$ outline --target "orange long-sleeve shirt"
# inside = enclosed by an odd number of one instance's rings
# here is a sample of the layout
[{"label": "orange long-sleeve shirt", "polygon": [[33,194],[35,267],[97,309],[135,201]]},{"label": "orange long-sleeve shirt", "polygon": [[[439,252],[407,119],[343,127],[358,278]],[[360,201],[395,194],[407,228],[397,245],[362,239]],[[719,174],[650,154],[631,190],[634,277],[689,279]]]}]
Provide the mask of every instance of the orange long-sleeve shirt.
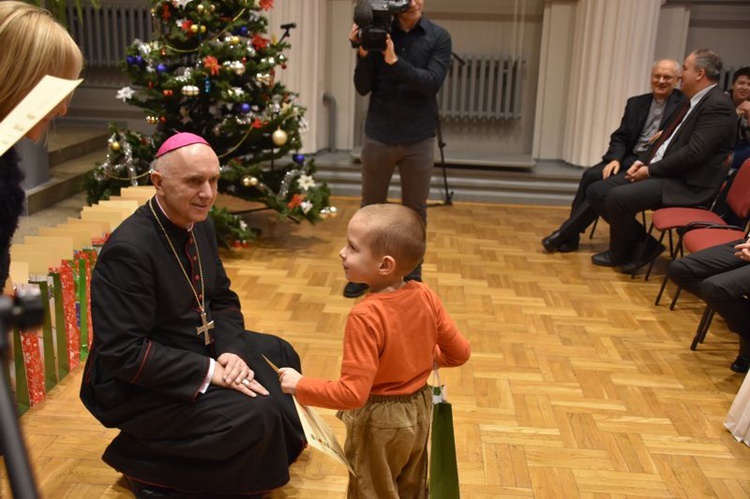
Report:
[{"label": "orange long-sleeve shirt", "polygon": [[336,409],[352,409],[362,407],[370,394],[383,395],[409,395],[423,387],[432,370],[434,360],[442,367],[460,366],[470,357],[470,344],[459,332],[437,296],[429,287],[420,282],[410,281],[396,291],[369,295],[351,309],[346,325],[340,378],[335,381],[305,376],[297,384],[296,395],[301,404]]}]

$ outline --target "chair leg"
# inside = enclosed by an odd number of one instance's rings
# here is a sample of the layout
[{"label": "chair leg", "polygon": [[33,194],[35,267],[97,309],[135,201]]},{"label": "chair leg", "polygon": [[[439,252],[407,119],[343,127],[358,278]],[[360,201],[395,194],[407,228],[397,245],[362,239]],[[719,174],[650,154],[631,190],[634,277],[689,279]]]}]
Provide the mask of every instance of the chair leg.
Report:
[{"label": "chair leg", "polygon": [[668,282],[668,277],[666,273],[665,274],[663,278],[661,286],[655,301],[655,305],[659,305],[660,304],[660,300],[662,296]]},{"label": "chair leg", "polygon": [[703,343],[715,311],[707,304],[702,316],[691,344],[690,349],[694,351],[696,350],[699,343]]},{"label": "chair leg", "polygon": [[678,287],[676,291],[672,301],[669,308],[671,309],[669,310],[674,310],[674,308],[679,297],[682,289],[681,287]]},{"label": "chair leg", "polygon": [[592,239],[594,235],[598,223],[599,217],[597,217],[594,222],[593,224],[589,235],[589,239]]},{"label": "chair leg", "polygon": [[[653,268],[656,259],[653,259],[650,263],[647,270],[644,280],[647,281]],[[662,231],[658,242],[661,244],[665,236],[665,235],[664,231]],[[670,238],[671,240],[671,235]]]}]

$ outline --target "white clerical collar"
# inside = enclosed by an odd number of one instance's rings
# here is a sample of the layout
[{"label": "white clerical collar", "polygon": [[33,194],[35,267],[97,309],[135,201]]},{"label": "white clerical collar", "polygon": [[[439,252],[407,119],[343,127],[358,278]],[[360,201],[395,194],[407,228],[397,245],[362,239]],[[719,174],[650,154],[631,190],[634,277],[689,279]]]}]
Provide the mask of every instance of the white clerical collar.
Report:
[{"label": "white clerical collar", "polygon": [[[154,198],[162,214],[171,222],[175,225],[179,227],[180,227],[179,224],[175,223],[167,214],[160,203],[159,200],[158,196],[154,196]],[[189,232],[193,231],[194,226],[194,222],[191,222],[189,226],[185,229]]]}]

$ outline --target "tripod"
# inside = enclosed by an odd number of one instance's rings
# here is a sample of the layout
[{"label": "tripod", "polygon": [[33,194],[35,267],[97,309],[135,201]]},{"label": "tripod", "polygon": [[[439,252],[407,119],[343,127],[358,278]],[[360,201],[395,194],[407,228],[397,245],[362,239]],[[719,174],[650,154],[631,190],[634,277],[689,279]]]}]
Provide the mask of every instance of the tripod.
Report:
[{"label": "tripod", "polygon": [[[444,190],[445,188],[444,201],[428,205],[428,207],[433,206],[452,206],[452,200],[454,192],[450,190],[448,185],[447,170],[445,159],[444,150],[446,144],[443,139],[441,123],[439,113],[436,117],[436,133],[440,155],[440,162],[443,174]],[[451,56],[459,62],[462,67],[467,63],[463,59],[451,51]]]},{"label": "tripod", "polygon": [[427,205],[430,206],[452,206],[452,199],[454,192],[449,190],[447,174],[447,169],[445,161],[444,150],[446,144],[443,140],[440,118],[439,115],[436,119],[436,130],[438,145],[440,153],[440,159],[443,175],[443,179],[445,192],[444,195],[444,201]]},{"label": "tripod", "polygon": [[38,495],[29,461],[18,424],[18,416],[16,408],[16,404],[11,395],[9,381],[6,376],[6,362],[10,351],[8,337],[11,323],[17,323],[21,328],[41,325],[43,312],[41,299],[37,290],[36,294],[27,296],[17,295],[15,305],[9,296],[0,296],[0,364],[0,400],[0,448],[5,459],[5,463],[14,497],[36,499]]}]

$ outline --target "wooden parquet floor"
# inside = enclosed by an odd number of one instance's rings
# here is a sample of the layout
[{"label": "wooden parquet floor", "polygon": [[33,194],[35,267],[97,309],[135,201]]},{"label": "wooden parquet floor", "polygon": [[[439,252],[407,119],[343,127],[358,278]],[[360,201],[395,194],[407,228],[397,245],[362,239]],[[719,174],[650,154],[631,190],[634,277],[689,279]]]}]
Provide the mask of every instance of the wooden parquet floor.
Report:
[{"label": "wooden parquet floor", "polygon": [[[548,255],[543,253],[539,240],[568,215],[564,208],[457,203],[453,206],[429,208],[428,251],[424,266],[424,280],[438,292],[455,321],[472,343],[473,357],[464,367],[443,370],[454,412],[462,495],[467,499],[507,498],[750,497],[750,448],[736,442],[721,424],[743,379],[727,368],[737,353],[737,338],[716,318],[706,341],[695,353],[688,348],[703,307],[696,298],[683,294],[675,311],[653,305],[664,265],[648,283],[590,264],[590,255],[606,246],[607,226],[602,222],[593,240],[585,239],[578,253]],[[247,327],[284,336],[299,350],[306,373],[334,378],[339,372],[343,326],[352,302],[341,296],[344,279],[337,254],[344,242],[346,221],[357,208],[357,199],[334,199],[339,215],[314,226],[296,225],[267,212],[254,214],[248,221],[262,230],[262,237],[248,250],[226,252],[223,260],[244,308]],[[48,395],[48,399],[20,418],[43,498],[130,497],[117,474],[99,460],[114,432],[103,428],[84,410],[77,396],[81,373],[78,369]],[[309,449],[291,468],[292,479],[286,487],[271,494],[271,498],[344,498],[347,478],[342,466]],[[319,410],[343,442],[344,430],[331,411]],[[9,495],[7,480],[3,474],[2,492]]]}]

